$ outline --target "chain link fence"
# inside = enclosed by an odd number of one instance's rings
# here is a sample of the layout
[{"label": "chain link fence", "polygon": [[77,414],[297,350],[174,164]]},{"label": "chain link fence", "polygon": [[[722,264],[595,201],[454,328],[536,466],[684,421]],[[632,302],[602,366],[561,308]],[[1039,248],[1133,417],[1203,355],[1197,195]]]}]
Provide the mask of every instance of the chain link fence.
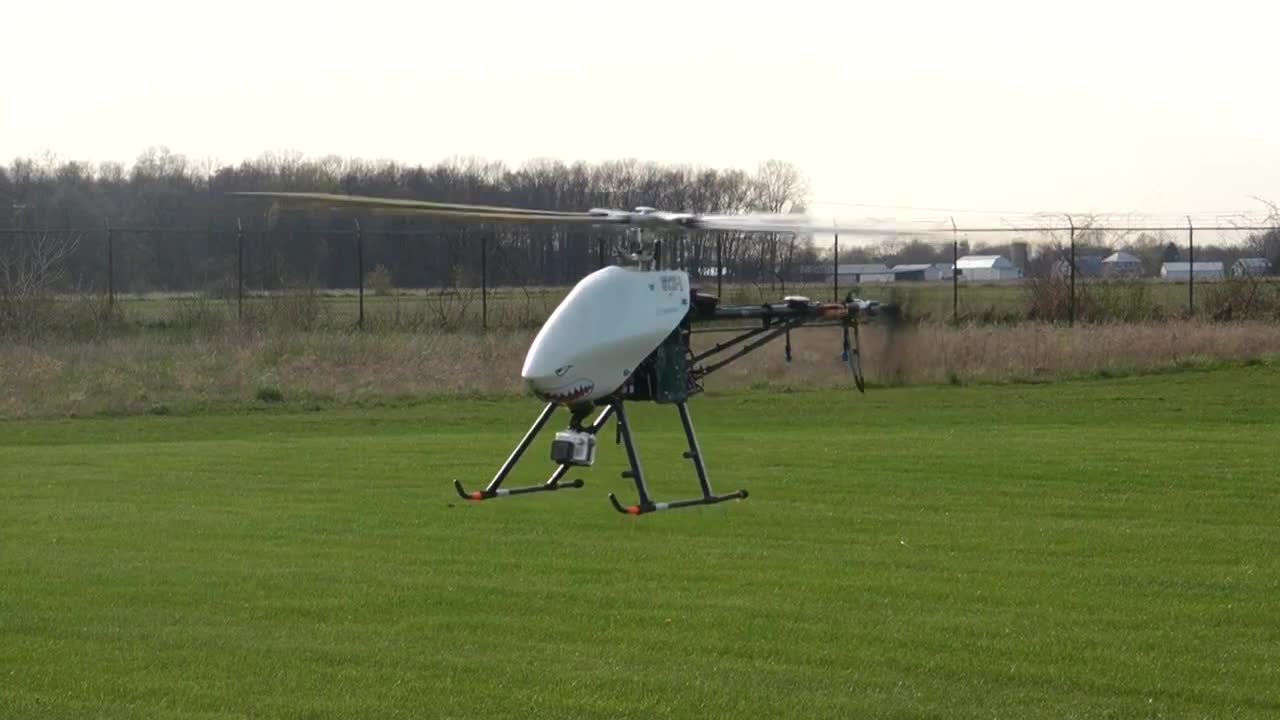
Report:
[{"label": "chain link fence", "polygon": [[[97,323],[122,328],[216,328],[236,324],[310,330],[471,331],[538,327],[579,279],[605,265],[623,262],[624,234],[587,228],[515,230],[438,223],[367,229],[350,219],[323,227],[291,228],[239,223],[234,227],[0,228],[0,320],[7,331],[29,331],[44,311],[69,327]],[[1280,232],[1271,227],[1153,228],[957,228],[950,239],[864,245],[823,238],[712,232],[657,234],[663,266],[688,271],[695,286],[730,303],[776,302],[791,294],[838,302],[849,295],[899,304],[904,316],[921,321],[998,323],[1028,321],[1060,322],[1141,321],[1175,317],[1280,319],[1280,293],[1272,273],[1280,256]]]}]

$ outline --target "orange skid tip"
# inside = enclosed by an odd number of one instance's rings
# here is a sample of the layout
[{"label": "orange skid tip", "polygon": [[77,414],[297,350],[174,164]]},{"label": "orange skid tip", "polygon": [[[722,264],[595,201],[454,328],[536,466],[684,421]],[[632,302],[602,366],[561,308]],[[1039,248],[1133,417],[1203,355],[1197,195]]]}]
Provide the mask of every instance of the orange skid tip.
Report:
[{"label": "orange skid tip", "polygon": [[483,492],[479,491],[475,491],[469,494],[470,499],[478,501],[484,500],[484,496]]},{"label": "orange skid tip", "polygon": [[641,514],[641,508],[638,506],[631,506],[627,508],[627,513],[634,515],[638,515]]}]

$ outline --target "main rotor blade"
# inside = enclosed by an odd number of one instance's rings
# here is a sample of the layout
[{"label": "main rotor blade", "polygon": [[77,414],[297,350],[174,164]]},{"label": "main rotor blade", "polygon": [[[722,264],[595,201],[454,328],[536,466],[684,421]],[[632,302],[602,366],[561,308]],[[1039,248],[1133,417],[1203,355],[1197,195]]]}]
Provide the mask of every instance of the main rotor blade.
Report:
[{"label": "main rotor blade", "polygon": [[525,218],[597,218],[597,216],[582,212],[568,212],[405,199],[308,192],[259,192],[246,191],[227,193],[235,197],[258,198],[274,200],[282,207],[345,208],[392,212],[401,211],[419,214],[447,214],[463,217],[498,216],[508,219],[518,216]]},{"label": "main rotor blade", "polygon": [[625,224],[625,220],[582,213],[554,215],[538,214],[527,214],[519,212],[476,211],[441,209],[396,208],[372,207],[367,210],[374,215],[425,215],[434,217],[453,218],[488,222],[567,224]]},{"label": "main rotor blade", "polygon": [[694,215],[685,222],[687,226],[700,229],[748,232],[767,232],[809,234],[833,234],[862,235],[879,237],[905,235],[909,236],[942,233],[943,229],[912,228],[896,225],[879,227],[864,224],[856,225],[843,224],[837,221],[825,223],[811,216],[800,214],[779,214],[758,213],[737,215]]},{"label": "main rotor blade", "polygon": [[268,217],[273,217],[281,210],[312,208],[361,210],[381,215],[408,214],[494,222],[591,224],[659,228],[800,234],[839,234],[885,237],[930,235],[946,231],[941,229],[845,224],[838,222],[823,222],[809,215],[772,213],[714,214],[677,213],[645,209],[635,211],[593,208],[588,211],[559,211],[393,198],[309,192],[261,192],[245,191],[228,193],[232,197],[269,199],[274,202]]}]

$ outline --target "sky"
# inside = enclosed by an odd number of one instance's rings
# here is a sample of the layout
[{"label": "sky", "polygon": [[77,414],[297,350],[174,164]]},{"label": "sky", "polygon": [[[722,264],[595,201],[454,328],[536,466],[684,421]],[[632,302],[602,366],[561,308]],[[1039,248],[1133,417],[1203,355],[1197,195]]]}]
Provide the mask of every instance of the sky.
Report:
[{"label": "sky", "polygon": [[961,223],[1033,213],[1130,213],[1165,219],[1262,210],[1255,196],[1280,200],[1280,58],[1274,49],[1280,2],[1037,2],[674,2],[345,2],[66,2],[43,0],[6,8],[4,41],[9,70],[0,86],[0,160],[49,152],[63,159],[129,162],[150,146],[163,146],[198,161],[234,162],[277,151],[431,163],[459,154],[517,163],[534,157],[594,161],[623,158],[749,169],[771,157],[793,162],[809,179],[814,213],[911,219],[955,215]]}]

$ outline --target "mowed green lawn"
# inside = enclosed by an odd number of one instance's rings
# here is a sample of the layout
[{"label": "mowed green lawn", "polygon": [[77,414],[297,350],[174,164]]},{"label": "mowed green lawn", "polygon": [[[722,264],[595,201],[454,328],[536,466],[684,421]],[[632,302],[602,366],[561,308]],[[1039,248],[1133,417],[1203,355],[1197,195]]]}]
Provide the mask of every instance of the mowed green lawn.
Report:
[{"label": "mowed green lawn", "polygon": [[[448,402],[382,409],[0,423],[0,718],[413,718],[724,717],[1275,718],[1280,707],[1280,371],[1260,367],[1038,386],[956,387],[700,397],[691,406],[717,490],[750,489],[749,500],[635,518],[614,513],[605,496],[611,489],[633,498],[611,428],[584,490],[469,504],[452,494],[453,477],[479,488],[498,466],[538,409],[532,401]],[[660,500],[690,494],[695,486],[673,409],[638,405],[632,410],[642,457]],[[545,441],[535,446],[520,479],[535,480],[551,469]]]}]

